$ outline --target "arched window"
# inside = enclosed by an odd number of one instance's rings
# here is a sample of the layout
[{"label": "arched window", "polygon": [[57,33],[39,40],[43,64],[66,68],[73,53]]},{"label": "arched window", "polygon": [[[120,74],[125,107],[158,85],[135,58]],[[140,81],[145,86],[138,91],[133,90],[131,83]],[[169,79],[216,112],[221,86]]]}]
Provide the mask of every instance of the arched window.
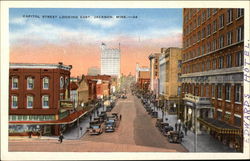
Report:
[{"label": "arched window", "polygon": [[49,78],[48,77],[44,77],[43,80],[43,89],[49,89]]},{"label": "arched window", "polygon": [[60,80],[60,88],[62,89],[64,85],[64,79],[61,75]]},{"label": "arched window", "polygon": [[34,87],[34,79],[32,77],[28,77],[27,80],[27,89],[33,89]]},{"label": "arched window", "polygon": [[12,77],[12,89],[18,89],[18,78],[16,77]]}]

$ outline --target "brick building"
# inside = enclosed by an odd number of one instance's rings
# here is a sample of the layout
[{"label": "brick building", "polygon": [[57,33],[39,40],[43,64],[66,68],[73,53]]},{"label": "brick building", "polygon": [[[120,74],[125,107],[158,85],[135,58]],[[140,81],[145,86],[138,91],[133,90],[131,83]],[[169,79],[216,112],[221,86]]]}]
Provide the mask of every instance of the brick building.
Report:
[{"label": "brick building", "polygon": [[43,135],[59,135],[60,131],[64,131],[69,123],[70,124],[82,114],[82,112],[71,114],[70,110],[74,109],[72,101],[70,101],[70,71],[72,67],[71,65],[67,66],[62,63],[56,64],[38,64],[16,63],[11,63],[9,71],[9,126],[10,135],[23,134],[24,136],[28,132],[38,132]]},{"label": "brick building", "polygon": [[150,72],[148,71],[139,71],[138,75],[138,79],[137,84],[139,88],[145,91],[149,90],[150,80]]},{"label": "brick building", "polygon": [[243,111],[242,113],[243,91],[243,62],[244,32],[244,10],[235,8],[221,9],[217,8],[195,9],[183,9],[183,49],[182,80],[182,90],[184,103],[183,114],[184,121],[189,123],[192,130],[197,119],[198,119],[197,126],[198,133],[206,131],[219,140],[231,147],[240,146],[242,151],[242,137]]}]

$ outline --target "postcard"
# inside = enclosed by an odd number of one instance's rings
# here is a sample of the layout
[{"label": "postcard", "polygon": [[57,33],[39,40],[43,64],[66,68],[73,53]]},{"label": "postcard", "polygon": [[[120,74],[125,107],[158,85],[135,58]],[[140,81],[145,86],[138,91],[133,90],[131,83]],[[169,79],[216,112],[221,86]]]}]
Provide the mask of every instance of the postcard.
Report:
[{"label": "postcard", "polygon": [[1,156],[3,160],[24,160],[28,159],[59,160],[106,160],[165,159],[249,159],[249,140],[250,132],[249,127],[250,109],[249,84],[250,80],[249,37],[249,2],[243,1],[213,1],[209,2],[187,1],[163,1],[155,2],[147,1],[141,2],[137,1],[71,2],[50,2],[36,1],[31,3],[6,1],[1,3],[1,60]]}]

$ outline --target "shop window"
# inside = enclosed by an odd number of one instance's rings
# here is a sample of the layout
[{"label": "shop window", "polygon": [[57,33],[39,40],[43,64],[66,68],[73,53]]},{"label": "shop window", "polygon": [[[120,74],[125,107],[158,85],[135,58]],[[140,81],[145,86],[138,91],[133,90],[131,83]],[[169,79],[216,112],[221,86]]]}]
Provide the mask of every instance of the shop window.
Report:
[{"label": "shop window", "polygon": [[12,89],[18,89],[18,78],[16,77],[12,77]]},{"label": "shop window", "polygon": [[18,108],[18,96],[14,95],[13,97],[12,95],[11,102],[12,100],[11,107],[15,109]]}]

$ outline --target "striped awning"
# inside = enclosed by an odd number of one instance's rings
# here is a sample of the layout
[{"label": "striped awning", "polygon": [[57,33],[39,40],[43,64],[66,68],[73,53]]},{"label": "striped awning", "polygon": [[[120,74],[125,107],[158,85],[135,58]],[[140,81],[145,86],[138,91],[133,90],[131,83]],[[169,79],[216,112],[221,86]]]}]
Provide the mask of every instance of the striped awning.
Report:
[{"label": "striped awning", "polygon": [[198,121],[202,124],[214,131],[221,134],[230,134],[241,135],[242,133],[242,129],[232,126],[222,121],[213,119],[211,118],[207,118],[203,119],[201,118],[197,118]]}]

